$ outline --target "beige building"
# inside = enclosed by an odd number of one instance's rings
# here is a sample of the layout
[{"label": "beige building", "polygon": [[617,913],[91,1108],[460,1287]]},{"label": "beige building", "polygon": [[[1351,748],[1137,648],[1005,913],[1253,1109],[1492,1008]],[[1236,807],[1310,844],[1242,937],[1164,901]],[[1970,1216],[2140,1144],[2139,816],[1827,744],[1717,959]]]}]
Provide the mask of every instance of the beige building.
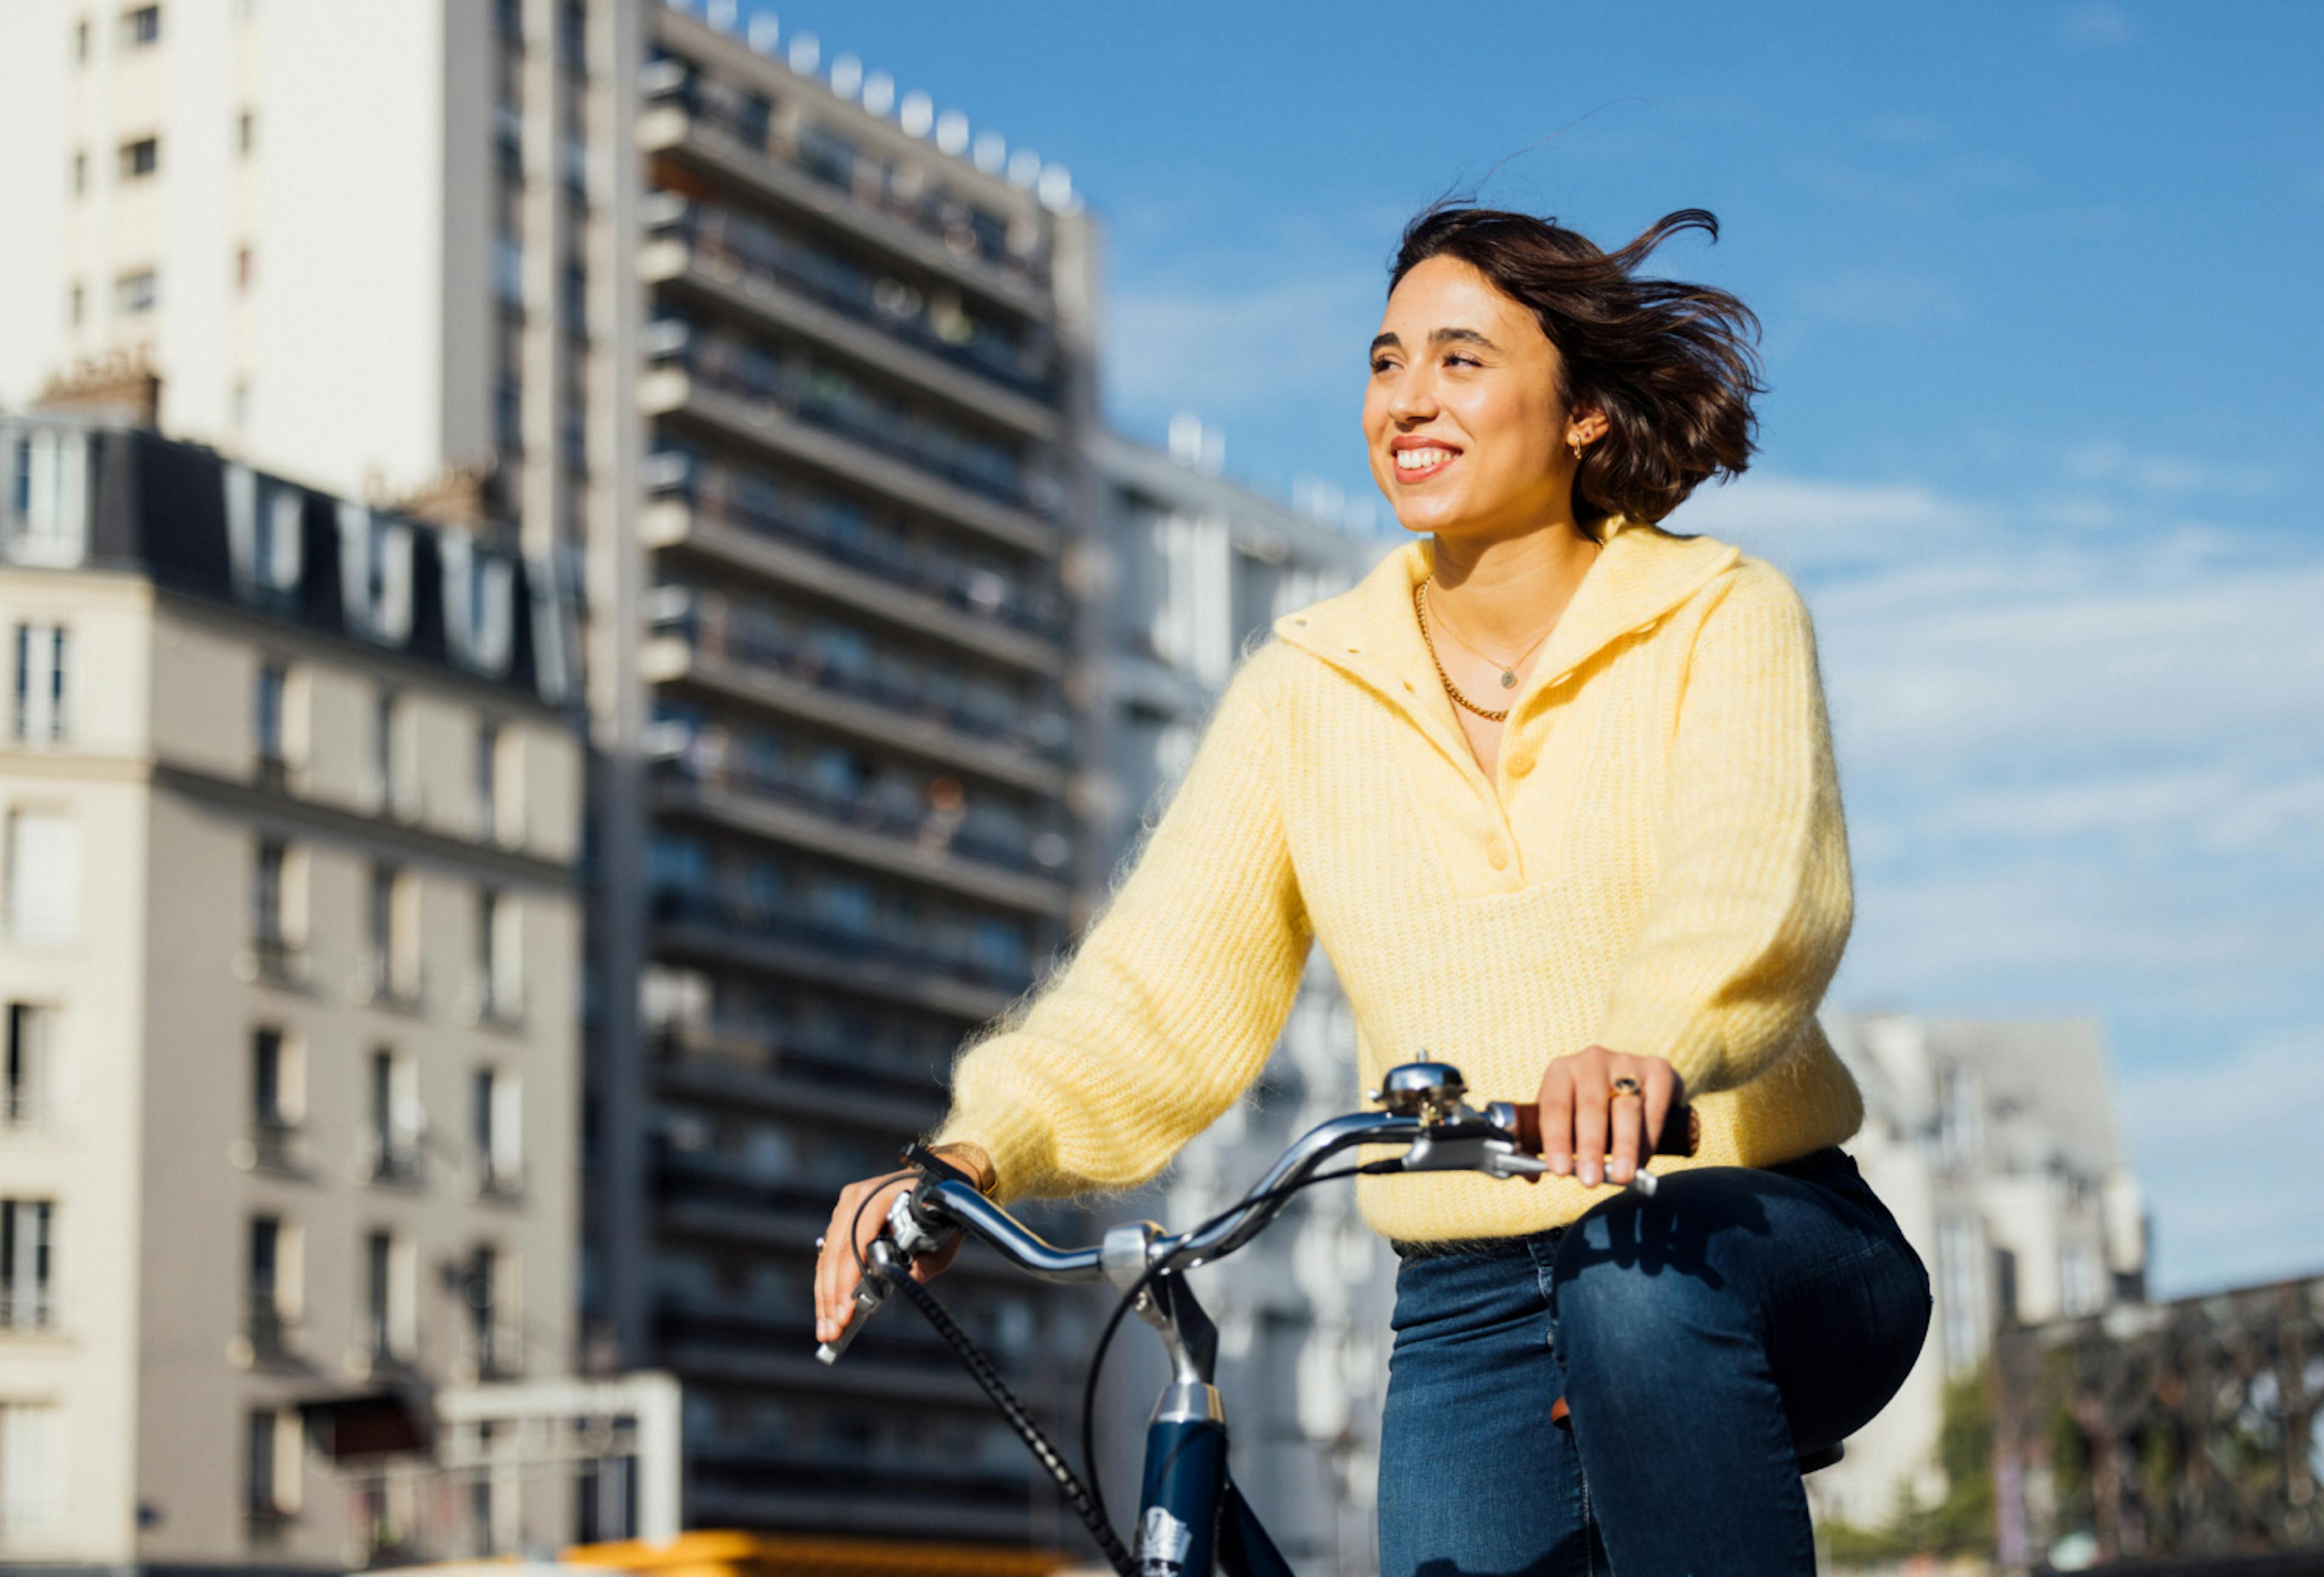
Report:
[{"label": "beige building", "polygon": [[[577,1162],[578,743],[567,721],[568,618],[534,563],[121,427],[0,414],[0,990],[7,1035],[0,1143],[0,1559],[63,1563],[358,1563],[413,1524],[408,1496],[339,1486],[301,1437],[300,1406],[397,1388],[567,1371],[572,1355]],[[570,1509],[516,1500],[487,1476],[466,1487],[467,1508],[503,1541],[567,1536]]]},{"label": "beige building", "polygon": [[1902,1491],[1928,1505],[1947,1488],[1934,1457],[1946,1381],[1976,1373],[2000,1326],[2087,1315],[2144,1297],[2146,1239],[2142,1195],[2118,1141],[2100,1026],[2088,1019],[1945,1019],[1829,1012],[1824,1027],[1866,1096],[1866,1125],[1848,1148],[1930,1270],[1934,1307],[1920,1361],[1886,1411],[1849,1443],[1846,1460],[1808,1480],[1818,1510],[1868,1527],[1886,1523]]}]

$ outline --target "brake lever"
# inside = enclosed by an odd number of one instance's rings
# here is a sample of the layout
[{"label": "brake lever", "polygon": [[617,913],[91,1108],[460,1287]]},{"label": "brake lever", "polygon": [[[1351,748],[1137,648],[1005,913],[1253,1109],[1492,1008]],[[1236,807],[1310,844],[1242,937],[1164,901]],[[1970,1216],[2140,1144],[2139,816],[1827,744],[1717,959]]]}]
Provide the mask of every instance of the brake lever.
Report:
[{"label": "brake lever", "polygon": [[818,1344],[816,1356],[825,1366],[835,1363],[890,1295],[894,1277],[910,1273],[917,1256],[943,1245],[946,1236],[928,1231],[914,1210],[916,1190],[905,1190],[891,1202],[881,1232],[867,1248],[865,1268],[857,1284],[852,1315],[836,1339]]}]

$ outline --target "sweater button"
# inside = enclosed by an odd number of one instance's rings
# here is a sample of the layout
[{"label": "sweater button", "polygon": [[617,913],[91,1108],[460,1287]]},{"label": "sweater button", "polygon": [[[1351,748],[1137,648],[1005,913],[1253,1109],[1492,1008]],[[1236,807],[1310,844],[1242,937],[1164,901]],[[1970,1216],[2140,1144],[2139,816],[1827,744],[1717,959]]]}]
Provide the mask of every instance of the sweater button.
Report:
[{"label": "sweater button", "polygon": [[1510,774],[1514,777],[1522,778],[1529,774],[1535,765],[1534,757],[1525,754],[1517,754],[1511,758],[1508,764]]},{"label": "sweater button", "polygon": [[1503,841],[1497,837],[1489,842],[1487,851],[1489,862],[1496,871],[1505,869],[1508,862],[1508,851]]}]

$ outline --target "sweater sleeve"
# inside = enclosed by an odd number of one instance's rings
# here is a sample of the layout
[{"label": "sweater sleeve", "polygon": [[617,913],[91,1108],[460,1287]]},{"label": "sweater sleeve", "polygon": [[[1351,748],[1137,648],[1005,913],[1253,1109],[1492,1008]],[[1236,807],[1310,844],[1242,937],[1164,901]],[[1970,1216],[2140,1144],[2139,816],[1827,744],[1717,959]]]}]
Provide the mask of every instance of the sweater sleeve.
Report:
[{"label": "sweater sleeve", "polygon": [[993,1158],[1001,1199],[1134,1186],[1158,1173],[1178,1148],[1216,1119],[1259,1074],[1290,1010],[1312,937],[1286,846],[1267,711],[1250,691],[1248,665],[1222,700],[1182,783],[1130,872],[1063,970],[955,1063],[952,1109],[936,1140],[977,1144]]},{"label": "sweater sleeve", "polygon": [[1665,853],[1643,928],[1618,973],[1598,1041],[1614,1051],[1665,1057],[1698,1095],[1738,1086],[1765,1072],[1794,1045],[1834,973],[1852,921],[1851,881],[1837,776],[1809,617],[1794,589],[1772,567],[1747,561],[1720,602],[1706,614],[1689,660],[1671,754],[1671,781],[1658,841]]}]

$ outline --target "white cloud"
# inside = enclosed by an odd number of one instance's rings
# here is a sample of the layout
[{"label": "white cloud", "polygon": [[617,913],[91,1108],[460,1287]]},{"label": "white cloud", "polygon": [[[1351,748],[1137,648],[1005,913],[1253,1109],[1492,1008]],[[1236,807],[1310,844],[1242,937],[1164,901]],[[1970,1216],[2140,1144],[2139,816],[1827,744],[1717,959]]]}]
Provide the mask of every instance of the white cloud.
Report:
[{"label": "white cloud", "polygon": [[2117,1101],[2130,1151],[2156,1222],[2156,1260],[2165,1273],[2157,1293],[2173,1296],[2225,1286],[2318,1272],[2324,1265],[2324,1218],[2316,1208],[2324,1196],[2324,1146],[2316,1143],[2315,1124],[2324,1107],[2324,1028],[2276,1038],[2203,1065],[2128,1076],[2122,1081]]},{"label": "white cloud", "polygon": [[2094,445],[2061,462],[2069,489],[2030,503],[1961,498],[1913,484],[1834,483],[1755,474],[1689,506],[1682,525],[1740,541],[1794,575],[1815,613],[1858,871],[1858,926],[1832,1000],[1941,1011],[2098,1011],[2117,1044],[2136,1156],[2161,1222],[2158,1272],[2176,1288],[2324,1266],[2324,1222],[2307,1223],[2324,1188],[2324,1150],[2306,1134],[2324,1105],[2324,1045],[2280,1039],[2283,1025],[2324,1025],[2324,534],[2222,526],[2183,512],[2272,478]]}]

